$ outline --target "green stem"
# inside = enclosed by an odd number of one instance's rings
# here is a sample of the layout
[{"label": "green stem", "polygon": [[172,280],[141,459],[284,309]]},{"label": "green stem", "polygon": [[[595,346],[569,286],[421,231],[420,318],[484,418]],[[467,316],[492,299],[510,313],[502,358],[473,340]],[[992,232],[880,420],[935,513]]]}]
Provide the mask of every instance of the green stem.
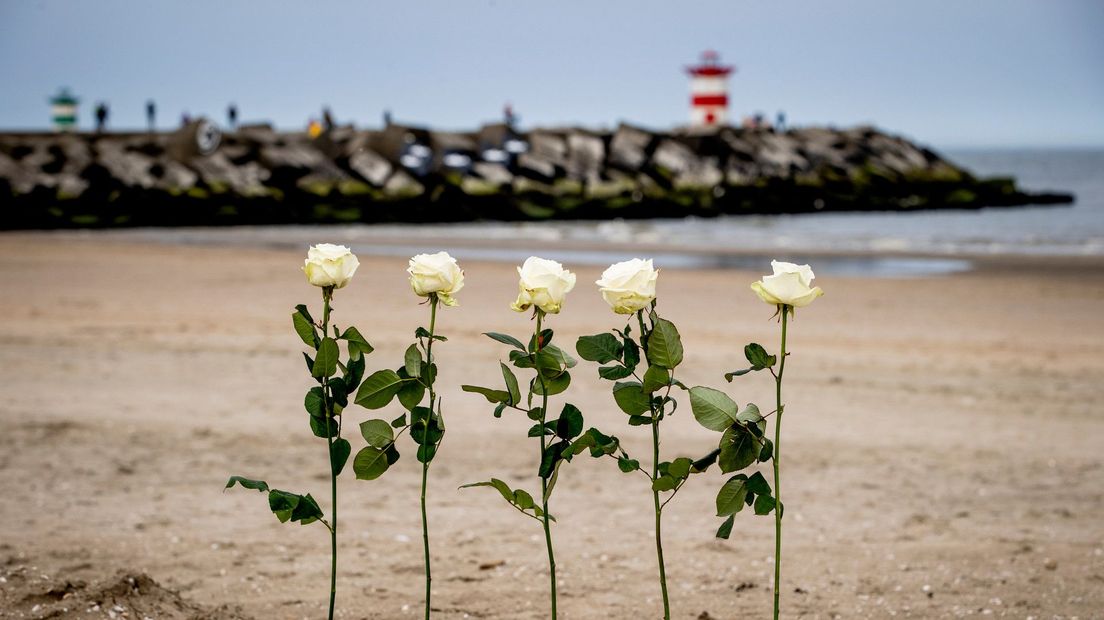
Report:
[{"label": "green stem", "polygon": [[[670,620],[670,610],[666,578],[662,542],[661,526],[662,520],[662,508],[659,497],[659,492],[653,488],[652,492],[653,496],[655,512],[655,538],[660,581],[665,620]],[[658,468],[659,458],[659,439],[658,416],[653,413],[652,427],[653,447],[653,470],[652,479],[655,480],[659,475]]]},{"label": "green stem", "polygon": [[774,602],[773,611],[773,620],[778,620],[780,609],[779,605],[780,595],[781,554],[782,536],[781,513],[782,508],[780,484],[780,430],[783,412],[782,395],[782,381],[786,357],[786,346],[787,324],[789,308],[783,304],[781,308],[781,345],[779,369],[776,375],[776,411],[774,447],[774,452],[772,460],[774,477],[775,509],[775,528],[776,532],[773,598]]},{"label": "green stem", "polygon": [[[425,619],[429,620],[431,613],[431,583],[432,583],[426,498],[427,482],[429,464],[428,459],[422,465],[421,496],[421,511],[424,554],[425,580]],[[431,313],[429,331],[430,336],[426,346],[427,360],[427,367],[432,367],[433,362],[432,353],[435,331],[435,324],[438,302],[436,295],[430,297],[430,305]],[[430,381],[428,386],[431,415],[434,408],[435,396],[434,389],[435,375],[430,374],[434,381]]]},{"label": "green stem", "polygon": [[[655,539],[660,582],[664,614],[664,620],[670,620],[670,610],[663,552],[661,527],[662,523],[662,505],[659,498],[659,491],[653,488],[652,492],[655,512]],[[653,468],[651,477],[653,481],[659,476],[658,466],[660,461],[659,440],[659,415],[653,408],[652,415]],[[642,344],[647,333],[643,317],[643,311],[637,311],[637,315],[639,327],[641,331],[641,340]]]},{"label": "green stem", "polygon": [[[550,582],[551,614],[552,620],[557,620],[557,588],[555,566],[555,561],[550,530],[547,485],[547,479],[541,476],[541,484],[542,506],[543,511],[542,522],[546,545],[550,572]],[[546,422],[548,399],[545,383],[539,367],[537,369],[537,376],[541,386],[542,400],[540,424],[543,429]],[[536,348],[538,354],[542,349],[541,335],[544,312],[537,309],[536,316]],[[541,457],[542,461],[547,446],[545,433],[541,433]]]},{"label": "green stem", "polygon": [[[336,595],[337,549],[337,495],[336,472],[334,468],[333,451],[333,444],[335,440],[330,431],[333,419],[332,394],[327,377],[323,379],[323,391],[326,410],[326,427],[331,479],[331,502],[332,510],[330,530],[331,536],[331,568],[330,591],[328,619],[333,620]],[[332,288],[323,288],[323,297],[324,303],[322,331],[323,338],[328,336],[329,319],[331,310]],[[340,429],[336,435],[340,438]]]}]

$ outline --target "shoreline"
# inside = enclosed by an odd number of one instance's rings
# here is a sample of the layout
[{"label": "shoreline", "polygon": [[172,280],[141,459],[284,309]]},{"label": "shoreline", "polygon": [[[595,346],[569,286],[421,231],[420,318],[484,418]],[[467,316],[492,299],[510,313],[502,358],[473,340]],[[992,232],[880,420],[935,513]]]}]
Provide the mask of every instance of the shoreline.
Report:
[{"label": "shoreline", "polygon": [[[513,238],[500,234],[509,231],[504,225],[482,238],[471,235],[477,224],[453,225],[311,225],[11,231],[0,233],[0,241],[39,238],[94,243],[148,244],[187,247],[237,247],[278,251],[297,250],[322,241],[347,245],[362,256],[406,258],[414,254],[445,249],[461,260],[497,263],[519,263],[528,256],[542,253],[566,263],[585,266],[601,266],[636,256],[653,258],[660,267],[669,269],[758,271],[774,257],[816,265],[826,274],[851,277],[902,278],[983,272],[989,273],[1086,271],[1104,268],[1104,254],[1057,254],[1018,252],[935,251],[865,248],[790,250],[782,247],[742,248],[704,244],[699,246],[651,241],[613,240],[592,233],[589,238],[564,238],[560,228],[535,236],[534,231],[515,230]],[[453,235],[459,225],[468,229],[465,234]]]}]

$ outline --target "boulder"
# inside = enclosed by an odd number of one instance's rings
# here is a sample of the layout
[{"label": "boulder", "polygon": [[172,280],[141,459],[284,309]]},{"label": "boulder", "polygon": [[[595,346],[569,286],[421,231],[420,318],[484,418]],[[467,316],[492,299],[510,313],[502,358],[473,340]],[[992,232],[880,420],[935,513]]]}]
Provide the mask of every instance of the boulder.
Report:
[{"label": "boulder", "polygon": [[364,147],[349,156],[348,167],[366,181],[376,187],[382,187],[386,182],[393,168],[390,162],[376,152]]},{"label": "boulder", "polygon": [[645,130],[627,125],[621,124],[610,140],[609,153],[609,165],[629,171],[637,171],[643,168],[647,162],[648,154],[648,149],[653,140],[653,134]]},{"label": "boulder", "polygon": [[601,137],[579,131],[574,131],[567,136],[568,153],[567,170],[569,177],[575,180],[586,182],[597,182],[600,178],[604,166],[605,156],[605,146]]}]

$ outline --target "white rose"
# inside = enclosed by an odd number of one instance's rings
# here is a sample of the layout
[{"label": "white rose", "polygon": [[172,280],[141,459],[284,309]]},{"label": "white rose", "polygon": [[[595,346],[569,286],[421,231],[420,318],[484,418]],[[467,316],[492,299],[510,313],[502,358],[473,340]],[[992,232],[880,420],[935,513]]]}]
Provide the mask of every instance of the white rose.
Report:
[{"label": "white rose", "polygon": [[325,288],[330,287],[337,289],[343,288],[353,276],[359,266],[359,262],[357,258],[348,247],[329,244],[321,244],[310,247],[303,268],[308,280],[312,285]]},{"label": "white rose", "polygon": [[576,276],[563,268],[561,264],[555,261],[530,256],[518,270],[519,276],[519,294],[517,300],[510,306],[514,311],[523,312],[533,306],[548,314],[554,314],[560,311],[566,295],[575,286]]},{"label": "white rose", "polygon": [[454,306],[458,303],[452,296],[464,287],[464,274],[453,257],[444,251],[433,254],[419,254],[410,259],[407,271],[410,275],[410,283],[415,293],[420,296],[427,297],[432,294],[436,294],[439,300],[447,306]]},{"label": "white rose", "polygon": [[755,282],[750,286],[764,302],[774,305],[784,305],[792,307],[803,307],[808,305],[824,293],[819,287],[810,287],[815,276],[809,265],[798,265],[786,262],[772,261],[773,275],[763,277],[760,281]]},{"label": "white rose", "polygon": [[596,282],[604,299],[617,314],[631,314],[648,307],[656,295],[656,284],[659,272],[653,266],[652,259],[644,260],[636,258],[631,260],[617,263],[607,268]]}]

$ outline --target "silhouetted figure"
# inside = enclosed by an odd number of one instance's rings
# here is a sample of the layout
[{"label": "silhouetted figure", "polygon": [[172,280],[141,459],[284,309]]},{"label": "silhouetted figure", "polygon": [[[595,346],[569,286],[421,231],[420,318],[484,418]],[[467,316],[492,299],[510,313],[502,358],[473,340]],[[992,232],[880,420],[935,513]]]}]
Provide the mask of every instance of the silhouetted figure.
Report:
[{"label": "silhouetted figure", "polygon": [[190,115],[187,111],[183,111],[181,118],[181,125],[184,126],[188,125],[191,121]]},{"label": "silhouetted figure", "polygon": [[149,132],[154,132],[155,128],[156,106],[154,100],[148,100],[146,104],[146,112],[147,124]]},{"label": "silhouetted figure", "polygon": [[776,119],[775,127],[777,131],[786,131],[786,116],[784,111],[778,111]]},{"label": "silhouetted figure", "polygon": [[514,127],[518,119],[514,112],[511,104],[506,102],[503,112],[504,122],[507,127],[512,128]]},{"label": "silhouetted figure", "polygon": [[390,111],[385,109],[383,113],[383,123],[385,127],[389,127],[392,123],[392,115]]},{"label": "silhouetted figure", "polygon": [[335,125],[335,122],[328,106],[324,106],[322,111],[323,127],[326,131],[332,130]]},{"label": "silhouetted figure", "polygon": [[109,113],[107,105],[103,102],[99,102],[95,110],[96,126],[96,132],[104,132]]},{"label": "silhouetted figure", "polygon": [[238,120],[238,112],[237,108],[235,104],[231,103],[227,110],[228,125],[230,129],[236,129]]}]

